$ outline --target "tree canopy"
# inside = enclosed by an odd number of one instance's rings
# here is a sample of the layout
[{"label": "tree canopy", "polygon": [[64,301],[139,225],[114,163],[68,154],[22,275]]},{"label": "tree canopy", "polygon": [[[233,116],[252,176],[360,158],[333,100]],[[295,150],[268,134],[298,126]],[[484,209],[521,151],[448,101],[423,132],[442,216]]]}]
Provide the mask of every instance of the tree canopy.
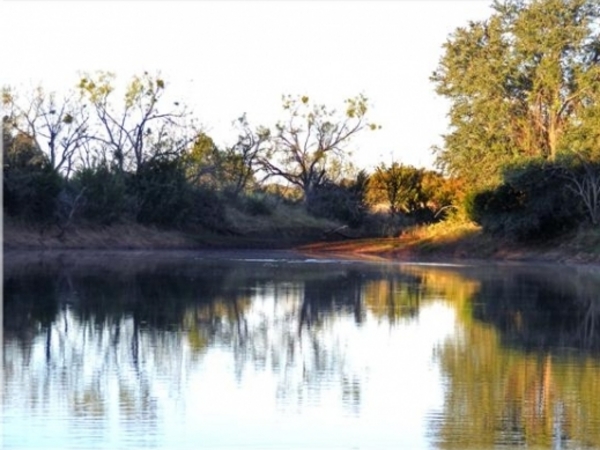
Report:
[{"label": "tree canopy", "polygon": [[496,0],[492,7],[494,12],[489,19],[470,23],[456,30],[444,45],[444,53],[431,79],[435,83],[437,92],[451,101],[449,134],[445,135],[443,148],[437,149],[438,162],[447,172],[463,176],[474,186],[494,185],[499,182],[503,166],[524,158],[539,158],[552,161],[562,152],[572,151],[577,145],[587,147],[593,139],[592,124],[598,117],[597,108],[600,90],[600,4],[595,0]]}]

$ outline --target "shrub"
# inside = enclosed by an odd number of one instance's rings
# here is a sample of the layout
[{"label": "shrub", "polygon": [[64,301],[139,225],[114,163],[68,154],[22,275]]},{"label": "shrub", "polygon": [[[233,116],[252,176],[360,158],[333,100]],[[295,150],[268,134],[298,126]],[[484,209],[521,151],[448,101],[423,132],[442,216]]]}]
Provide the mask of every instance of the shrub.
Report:
[{"label": "shrub", "polygon": [[98,167],[82,169],[75,174],[73,178],[73,182],[76,192],[83,193],[84,200],[79,213],[85,219],[98,223],[107,225],[113,223],[121,218],[125,212],[126,198],[126,192],[125,183],[123,175],[111,170],[108,166],[103,165]]},{"label": "shrub", "polygon": [[3,180],[4,195],[3,206],[7,215],[18,216],[33,222],[51,222],[55,217],[57,198],[63,184],[63,178],[48,164],[41,167],[27,169],[5,170]]},{"label": "shrub", "polygon": [[19,216],[27,220],[41,222],[47,222],[53,220],[56,212],[56,200],[63,184],[63,179],[50,164],[47,157],[37,146],[35,142],[30,136],[20,133],[15,136],[10,135],[7,130],[3,128],[3,209],[6,214],[12,216]]},{"label": "shrub", "polygon": [[166,226],[178,226],[184,222],[192,206],[191,190],[187,184],[184,167],[178,160],[154,159],[142,165],[136,174],[128,182],[129,193],[135,198],[136,210],[136,221],[145,224],[154,224]]},{"label": "shrub", "polygon": [[548,238],[573,228],[582,220],[582,212],[578,200],[568,186],[555,165],[545,162],[530,162],[526,164],[507,168],[504,173],[504,182],[497,188],[469,194],[465,200],[465,208],[470,219],[481,225],[485,231],[522,240],[531,239]]},{"label": "shrub", "polygon": [[199,225],[214,231],[221,232],[227,229],[227,222],[224,204],[215,191],[208,188],[199,187],[190,188],[189,193],[190,207],[186,219],[186,223]]},{"label": "shrub", "polygon": [[367,208],[365,197],[366,195],[367,177],[362,171],[355,180],[345,184],[338,184],[328,181],[314,188],[311,194],[307,199],[307,211],[313,216],[336,220],[346,223],[354,228],[361,226],[366,218]]}]

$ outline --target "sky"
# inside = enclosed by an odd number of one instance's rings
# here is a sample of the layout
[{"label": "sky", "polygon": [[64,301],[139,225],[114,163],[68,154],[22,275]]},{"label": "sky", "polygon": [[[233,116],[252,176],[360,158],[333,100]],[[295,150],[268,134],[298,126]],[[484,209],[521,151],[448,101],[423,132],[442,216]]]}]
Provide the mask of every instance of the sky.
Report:
[{"label": "sky", "polygon": [[383,127],[377,131],[365,131],[348,145],[358,168],[371,169],[381,162],[389,163],[394,161],[419,167],[433,167],[434,158],[430,147],[443,144],[441,136],[447,131],[449,102],[437,95],[429,78],[442,56],[442,45],[456,28],[491,16],[491,0],[399,0],[377,1],[272,0],[100,1],[0,1],[2,67],[0,71],[0,82],[23,90],[39,82],[49,90],[62,91],[76,86],[79,73],[102,70],[115,72],[119,82],[125,83],[131,76],[147,71],[162,74],[170,93],[192,108],[195,115],[218,144],[225,145],[237,137],[230,124],[244,112],[252,125],[272,126],[282,117],[281,98],[284,94],[307,95],[317,103],[342,109],[344,99],[363,93],[371,104],[370,119]]}]

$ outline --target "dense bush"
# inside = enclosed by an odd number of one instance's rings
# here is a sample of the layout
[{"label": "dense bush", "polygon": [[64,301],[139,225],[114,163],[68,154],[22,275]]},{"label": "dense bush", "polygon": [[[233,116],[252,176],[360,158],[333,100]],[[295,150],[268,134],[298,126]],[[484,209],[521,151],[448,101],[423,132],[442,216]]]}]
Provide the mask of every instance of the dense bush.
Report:
[{"label": "dense bush", "polygon": [[61,190],[63,183],[61,176],[50,166],[45,157],[32,148],[27,151],[22,148],[17,150],[14,146],[7,148],[5,143],[4,151],[3,190],[3,211],[10,216],[17,216],[29,221],[44,222],[54,221],[58,195]]},{"label": "dense bush", "polygon": [[177,226],[182,224],[189,215],[193,200],[190,187],[187,182],[184,167],[178,160],[160,159],[156,158],[146,163],[139,169],[137,173],[128,180],[128,192],[135,198],[136,210],[136,220],[143,224],[154,224],[168,226]]},{"label": "dense bush", "polygon": [[94,168],[89,168],[78,171],[75,175],[72,181],[76,191],[83,195],[83,201],[78,214],[85,219],[106,225],[113,223],[121,218],[125,212],[126,200],[126,192],[124,176],[104,165]]},{"label": "dense bush", "polygon": [[560,168],[553,164],[541,162],[530,162],[526,164],[507,168],[504,173],[504,182],[497,188],[470,194],[466,198],[465,208],[470,219],[481,225],[485,231],[523,240],[528,239],[548,238],[571,229],[583,220],[583,215],[579,200],[569,188]]},{"label": "dense bush", "polygon": [[190,188],[188,193],[190,204],[186,218],[184,223],[198,225],[217,232],[223,232],[227,230],[228,226],[226,217],[224,204],[222,200],[215,191],[208,188],[200,187]]},{"label": "dense bush", "polygon": [[242,211],[253,216],[271,216],[276,206],[276,203],[271,196],[266,195],[259,193],[254,193],[239,197],[238,202]]},{"label": "dense bush", "polygon": [[364,172],[360,172],[354,180],[346,183],[338,184],[328,181],[314,188],[307,200],[307,211],[314,216],[326,218],[343,222],[354,228],[359,227],[362,225],[366,217],[368,209],[366,201],[366,195],[368,182],[368,178]]}]

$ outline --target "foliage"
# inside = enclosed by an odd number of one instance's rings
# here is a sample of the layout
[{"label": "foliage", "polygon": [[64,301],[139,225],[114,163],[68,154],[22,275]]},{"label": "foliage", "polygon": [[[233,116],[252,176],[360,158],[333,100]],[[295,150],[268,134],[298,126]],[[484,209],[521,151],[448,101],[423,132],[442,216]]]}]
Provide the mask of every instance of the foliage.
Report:
[{"label": "foliage", "polygon": [[68,178],[77,162],[78,152],[89,142],[89,114],[83,105],[77,100],[72,92],[61,99],[53,92],[47,92],[39,85],[22,98],[12,89],[4,86],[2,93],[2,105],[6,113],[3,126],[31,137],[41,151],[46,155],[49,165],[55,170],[64,174]]},{"label": "foliage", "polygon": [[471,219],[482,226],[485,231],[520,239],[539,239],[551,237],[574,227],[581,221],[583,216],[578,200],[572,191],[568,189],[560,167],[555,163],[540,161],[533,161],[528,163],[511,167],[505,171],[503,183],[496,188],[479,191],[468,196],[466,209]]},{"label": "foliage", "polygon": [[80,214],[84,219],[100,224],[108,225],[117,221],[122,218],[126,210],[126,187],[123,175],[104,165],[93,168],[86,168],[82,169],[75,174],[73,178],[73,183],[84,196],[84,201]]},{"label": "foliage", "polygon": [[184,169],[179,160],[155,159],[144,164],[134,176],[130,178],[129,187],[136,200],[137,205],[136,212],[136,218],[138,222],[146,224],[172,225],[176,226],[182,224],[191,207],[191,199]]},{"label": "foliage", "polygon": [[198,133],[188,111],[180,102],[176,101],[169,106],[164,105],[163,98],[167,83],[158,75],[154,76],[146,72],[139,76],[134,76],[126,86],[121,104],[115,105],[114,99],[116,90],[114,74],[107,72],[99,72],[95,74],[85,74],[79,82],[78,88],[85,105],[93,111],[95,123],[92,139],[95,145],[100,147],[103,153],[101,159],[113,162],[120,172],[136,172],[142,168],[145,163],[155,158],[172,158],[181,157],[196,137]]},{"label": "foliage", "polygon": [[353,227],[358,227],[363,224],[367,213],[366,192],[367,194],[368,178],[366,172],[362,171],[357,174],[355,179],[338,184],[328,181],[319,185],[313,189],[307,200],[307,209],[310,214],[320,217],[341,221]]},{"label": "foliage", "polygon": [[190,147],[186,150],[182,156],[182,160],[185,165],[186,174],[188,182],[192,185],[205,185],[217,187],[219,184],[218,168],[220,164],[220,151],[210,136],[204,133],[198,133]]},{"label": "foliage", "polygon": [[274,200],[273,196],[260,192],[255,192],[240,196],[234,196],[233,200],[240,210],[252,216],[271,216],[276,206],[276,200]]},{"label": "foliage", "polygon": [[420,223],[434,221],[439,210],[452,204],[454,196],[453,187],[439,173],[395,163],[388,166],[382,162],[371,177],[369,196],[370,203],[374,204],[384,202],[389,205],[390,214],[393,218],[401,214],[411,217]]},{"label": "foliage", "polygon": [[493,3],[494,12],[488,20],[470,23],[467,27],[458,28],[444,45],[445,52],[431,79],[436,85],[437,92],[451,101],[450,117],[451,131],[445,138],[445,147],[437,150],[439,164],[449,172],[465,178],[471,187],[492,187],[501,182],[503,167],[522,158],[540,158],[553,161],[578,130],[594,129],[598,115],[589,111],[597,106],[600,81],[600,6],[596,0],[542,0],[527,2],[520,0]]},{"label": "foliage", "polygon": [[566,187],[574,194],[578,201],[582,206],[590,222],[595,226],[600,223],[600,161],[596,160],[591,161],[583,157],[571,157],[568,156],[560,160],[561,173],[566,182]]},{"label": "foliage", "polygon": [[246,189],[253,183],[259,156],[265,152],[266,146],[270,138],[270,133],[268,129],[260,127],[255,131],[250,128],[245,113],[235,123],[238,130],[238,137],[235,144],[221,152],[219,174],[222,182],[226,184],[225,188],[230,195],[236,197]]},{"label": "foliage", "polygon": [[47,158],[41,151],[34,140],[29,136],[23,133],[19,133],[13,137],[7,130],[3,128],[3,207],[5,214],[13,216],[19,216],[30,221],[49,222],[55,219],[57,197],[62,187],[62,179],[50,164]]},{"label": "foliage", "polygon": [[198,225],[212,231],[223,233],[227,232],[229,228],[229,224],[226,216],[224,204],[221,197],[213,190],[201,186],[191,188],[188,192],[189,209],[187,215],[182,217],[189,225]]}]

